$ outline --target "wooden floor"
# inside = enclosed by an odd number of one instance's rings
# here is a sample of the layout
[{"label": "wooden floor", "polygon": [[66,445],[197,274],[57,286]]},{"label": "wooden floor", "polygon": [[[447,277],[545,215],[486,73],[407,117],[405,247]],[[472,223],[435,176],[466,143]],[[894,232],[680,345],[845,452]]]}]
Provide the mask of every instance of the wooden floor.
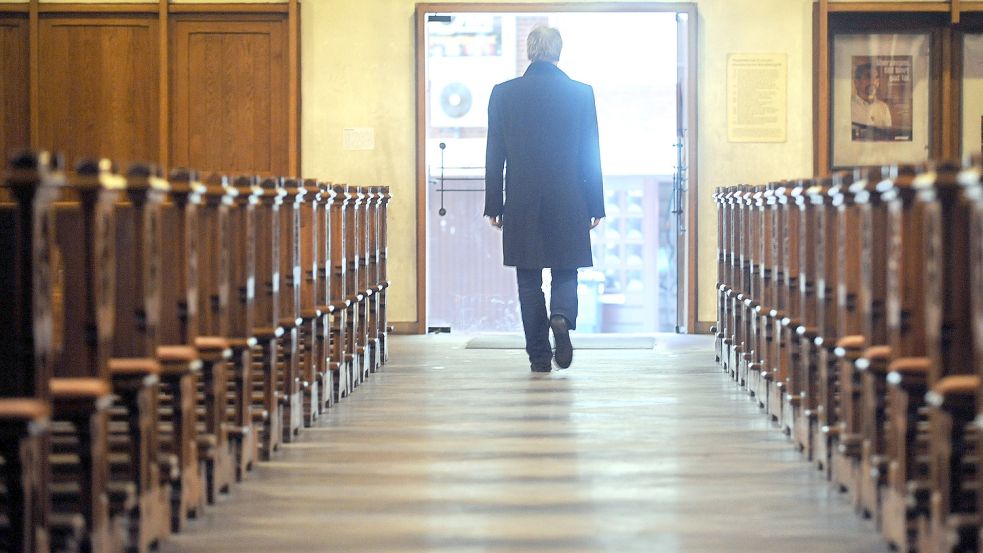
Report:
[{"label": "wooden floor", "polygon": [[440,335],[393,338],[391,363],[330,412],[318,428],[305,430],[298,443],[285,445],[275,461],[259,465],[247,479],[183,533],[172,537],[161,548],[163,553],[338,552],[507,552],[878,553],[889,551],[869,522],[856,517],[844,497],[833,491],[746,396],[714,364],[712,338],[659,335],[655,351],[577,350],[571,370],[534,375],[520,350],[465,350],[465,337]]}]

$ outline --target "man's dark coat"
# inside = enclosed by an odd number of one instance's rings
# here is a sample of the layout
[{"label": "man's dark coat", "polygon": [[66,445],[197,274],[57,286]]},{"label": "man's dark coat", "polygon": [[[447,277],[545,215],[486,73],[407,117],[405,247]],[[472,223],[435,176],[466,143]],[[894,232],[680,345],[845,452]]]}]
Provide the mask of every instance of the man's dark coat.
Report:
[{"label": "man's dark coat", "polygon": [[589,230],[591,217],[601,218],[605,216],[595,102],[592,87],[573,80],[553,64],[545,62],[533,62],[522,77],[496,85],[491,94],[489,102],[484,215],[492,217],[502,215],[504,265],[525,268],[573,268],[592,266]]}]

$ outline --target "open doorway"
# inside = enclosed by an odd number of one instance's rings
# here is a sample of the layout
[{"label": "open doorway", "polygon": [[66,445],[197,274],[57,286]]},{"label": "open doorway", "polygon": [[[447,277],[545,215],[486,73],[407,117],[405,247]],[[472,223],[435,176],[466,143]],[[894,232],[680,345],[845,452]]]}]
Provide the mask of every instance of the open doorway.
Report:
[{"label": "open doorway", "polygon": [[572,78],[593,85],[597,102],[607,217],[591,235],[595,266],[580,270],[578,330],[589,332],[656,332],[688,330],[689,281],[694,278],[688,262],[693,221],[689,195],[694,119],[689,107],[693,84],[690,73],[696,9],[689,5],[667,5],[648,11],[551,10],[549,6],[521,7],[522,11],[501,11],[503,7],[456,4],[451,11],[434,4],[418,6],[418,80],[419,194],[422,234],[420,329],[471,333],[521,330],[514,269],[502,266],[501,235],[483,220],[484,162],[488,97],[494,84],[522,75],[527,66],[525,38],[536,25],[556,26],[565,39],[559,67]]}]

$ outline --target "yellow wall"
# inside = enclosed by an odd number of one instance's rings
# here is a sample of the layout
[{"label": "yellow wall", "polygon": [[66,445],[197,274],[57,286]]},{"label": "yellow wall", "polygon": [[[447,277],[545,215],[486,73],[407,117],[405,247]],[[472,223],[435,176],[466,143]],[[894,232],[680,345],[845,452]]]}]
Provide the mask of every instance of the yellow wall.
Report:
[{"label": "yellow wall", "polygon": [[[415,75],[414,0],[306,0],[302,6],[303,174],[359,185],[389,184],[395,197],[390,214],[391,321],[416,320],[416,288]],[[699,101],[699,247],[698,318],[706,322],[715,318],[716,242],[716,217],[710,194],[715,186],[742,183],[760,183],[781,178],[812,175],[812,0],[699,0]],[[788,55],[788,141],[780,144],[731,144],[726,140],[726,60],[729,53],[783,53]],[[375,151],[347,151],[342,148],[342,129],[350,127],[374,127],[376,147]]]}]

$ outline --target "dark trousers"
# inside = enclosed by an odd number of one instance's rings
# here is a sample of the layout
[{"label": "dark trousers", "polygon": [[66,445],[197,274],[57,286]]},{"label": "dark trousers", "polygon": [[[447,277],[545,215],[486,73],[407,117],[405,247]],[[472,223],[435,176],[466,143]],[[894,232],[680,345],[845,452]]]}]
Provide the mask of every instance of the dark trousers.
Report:
[{"label": "dark trousers", "polygon": [[575,329],[578,305],[577,290],[577,269],[550,269],[552,275],[550,310],[547,314],[541,269],[532,269],[516,268],[519,300],[527,353],[532,363],[549,363],[552,359],[552,350],[549,340],[549,317],[561,315],[567,319],[570,329]]}]

